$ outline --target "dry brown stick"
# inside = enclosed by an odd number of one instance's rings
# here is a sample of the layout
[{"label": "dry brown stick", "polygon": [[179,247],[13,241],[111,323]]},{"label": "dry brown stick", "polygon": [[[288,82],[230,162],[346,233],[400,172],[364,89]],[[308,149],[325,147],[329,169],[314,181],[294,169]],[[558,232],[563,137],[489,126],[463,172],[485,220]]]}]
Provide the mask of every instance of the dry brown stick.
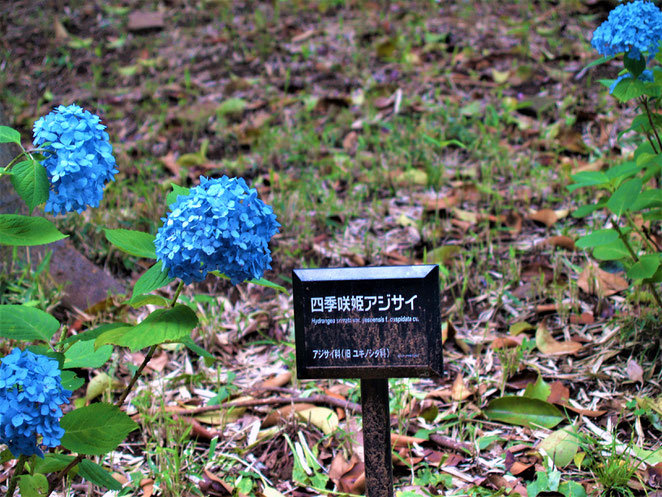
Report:
[{"label": "dry brown stick", "polygon": [[267,405],[281,405],[297,403],[326,404],[345,409],[361,414],[361,407],[359,404],[327,395],[318,394],[307,397],[285,397],[281,396],[262,399],[250,399],[226,402],[218,405],[209,405],[192,408],[176,407],[172,406],[165,408],[169,412],[188,415],[199,414],[222,409],[241,407],[253,407]]},{"label": "dry brown stick", "polygon": [[449,437],[437,434],[430,434],[430,440],[441,446],[460,452],[472,454],[474,453],[474,449],[471,445],[467,443],[459,442]]}]

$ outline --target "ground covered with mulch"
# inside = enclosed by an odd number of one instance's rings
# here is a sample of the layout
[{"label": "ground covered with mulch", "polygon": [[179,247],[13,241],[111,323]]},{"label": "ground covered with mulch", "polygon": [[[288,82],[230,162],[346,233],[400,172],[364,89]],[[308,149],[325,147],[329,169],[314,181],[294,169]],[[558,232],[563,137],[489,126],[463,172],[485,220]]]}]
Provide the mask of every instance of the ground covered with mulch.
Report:
[{"label": "ground covered with mulch", "polygon": [[[298,381],[296,377],[291,284],[292,268],[439,263],[445,368],[442,378],[390,381],[394,477],[399,495],[662,495],[662,399],[659,312],[649,293],[630,284],[618,267],[602,266],[573,242],[604,218],[575,219],[570,215],[591,193],[567,191],[573,172],[602,170],[632,153],[635,146],[625,131],[636,111],[611,99],[597,80],[617,77],[619,61],[586,68],[597,56],[590,46],[591,34],[614,6],[610,2],[568,0],[555,2],[409,1],[209,1],[17,2],[0,13],[1,101],[28,145],[33,121],[57,105],[76,103],[103,117],[121,170],[100,208],[57,220],[80,252],[128,286],[150,266],[109,247],[99,226],[157,231],[171,184],[194,186],[200,176],[243,176],[274,209],[283,228],[272,242],[273,268],[264,277],[288,289],[287,293],[251,284],[235,286],[213,278],[187,288],[180,300],[196,310],[201,321],[192,338],[217,359],[210,363],[180,345],[164,346],[152,361],[126,409],[142,427],[108,457],[98,460],[127,485],[120,495],[335,495],[365,491],[359,383],[351,380]],[[120,296],[88,310],[59,306],[57,290],[42,279],[35,281],[50,299],[37,302],[67,323],[67,333],[77,333],[117,318],[140,321],[148,310],[130,308]],[[108,365],[80,373],[104,387],[75,392],[81,403],[113,398],[145,356],[117,349]],[[26,286],[5,285],[4,303],[28,301]],[[68,495],[104,495],[104,491],[75,478]],[[9,476],[13,462],[5,462],[0,482]],[[548,427],[542,418],[557,416],[557,423]],[[648,227],[660,241],[660,226]]]}]

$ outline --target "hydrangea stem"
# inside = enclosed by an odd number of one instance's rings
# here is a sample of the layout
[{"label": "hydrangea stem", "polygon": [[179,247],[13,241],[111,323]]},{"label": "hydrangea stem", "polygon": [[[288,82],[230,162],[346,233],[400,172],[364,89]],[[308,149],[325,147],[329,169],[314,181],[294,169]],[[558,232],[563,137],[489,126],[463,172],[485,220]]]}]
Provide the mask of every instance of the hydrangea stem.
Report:
[{"label": "hydrangea stem", "polygon": [[27,461],[27,456],[23,455],[20,455],[17,462],[14,472],[11,478],[8,486],[7,497],[13,497],[19,478],[23,473],[26,461]]},{"label": "hydrangea stem", "polygon": [[654,135],[657,141],[658,145],[658,150],[662,152],[662,140],[659,135],[657,129],[653,120],[652,114],[648,104],[648,98],[643,97],[641,100],[642,105],[643,105]]},{"label": "hydrangea stem", "polygon": [[[135,385],[145,368],[152,358],[159,344],[153,344],[150,348],[147,354],[141,364],[132,377],[129,383],[115,404],[117,407],[121,407],[124,403],[127,397]],[[47,496],[51,494],[55,488],[55,483],[63,477],[85,458],[85,456],[79,454],[69,465],[59,472],[55,478],[51,481],[49,481],[49,491]],[[185,284],[181,280],[173,298],[169,305],[170,308],[174,307],[181,292]]]},{"label": "hydrangea stem", "polygon": [[[626,247],[631,256],[635,262],[639,262],[639,258],[634,251],[631,246],[627,238],[624,234],[620,228],[617,223],[612,223],[615,230],[618,233],[619,237]],[[662,310],[662,301],[653,282],[648,282],[647,285],[651,293],[659,308]]]}]

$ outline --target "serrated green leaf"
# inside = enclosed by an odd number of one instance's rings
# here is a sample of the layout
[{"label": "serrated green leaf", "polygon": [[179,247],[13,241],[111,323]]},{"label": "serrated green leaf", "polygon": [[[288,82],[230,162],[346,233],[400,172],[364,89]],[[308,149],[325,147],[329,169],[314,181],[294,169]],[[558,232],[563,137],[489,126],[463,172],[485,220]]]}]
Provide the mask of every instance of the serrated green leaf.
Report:
[{"label": "serrated green leaf", "polygon": [[94,340],[100,335],[105,332],[115,328],[124,327],[130,327],[130,325],[123,323],[105,323],[95,328],[66,338],[63,342],[66,346],[76,342],[81,341],[85,341]]},{"label": "serrated green leaf", "polygon": [[50,185],[45,167],[40,163],[35,160],[26,160],[20,162],[13,166],[12,170],[11,181],[16,191],[26,204],[31,212],[37,206],[47,201],[49,196],[49,191]]},{"label": "serrated green leaf", "polygon": [[65,431],[60,444],[72,452],[89,455],[101,455],[115,449],[126,437],[132,431],[139,427],[128,415],[112,404],[103,402],[93,404],[76,409],[67,413],[61,418],[60,424]]},{"label": "serrated green leaf", "polygon": [[601,229],[591,232],[591,233],[580,238],[575,243],[575,247],[583,249],[590,248],[610,244],[619,238],[618,232],[613,229]]},{"label": "serrated green leaf", "polygon": [[560,410],[553,405],[545,401],[530,398],[513,396],[507,396],[491,400],[483,412],[489,420],[530,427],[539,427],[552,428],[565,419]]},{"label": "serrated green leaf", "polygon": [[168,271],[163,271],[162,261],[158,261],[151,267],[139,278],[134,287],[132,297],[129,303],[133,305],[136,298],[141,295],[146,294],[163,287],[175,280],[168,276]]},{"label": "serrated green leaf", "polygon": [[0,214],[0,245],[19,246],[30,246],[48,244],[67,237],[68,236],[60,232],[52,222],[42,217],[35,217],[12,214]]},{"label": "serrated green leaf", "polygon": [[39,340],[49,342],[52,337],[59,328],[60,324],[53,316],[39,309],[23,305],[0,305],[0,337],[4,338],[27,341]]},{"label": "serrated green leaf", "polygon": [[8,126],[0,126],[0,143],[15,143],[20,145],[21,141],[20,133],[14,129]]},{"label": "serrated green leaf", "polygon": [[627,276],[632,279],[642,279],[651,278],[656,272],[660,264],[662,254],[657,253],[655,254],[648,254],[640,257],[638,262],[631,266],[626,272]]},{"label": "serrated green leaf", "polygon": [[74,460],[74,456],[60,454],[46,453],[44,459],[36,458],[34,461],[34,472],[44,474],[54,473],[63,469]]},{"label": "serrated green leaf", "polygon": [[115,330],[100,336],[95,343],[97,346],[108,343],[130,348],[132,352],[152,345],[179,341],[190,333],[190,332],[198,323],[197,315],[187,306],[181,304],[169,309],[159,309],[153,312],[140,324],[119,333]]},{"label": "serrated green leaf", "polygon": [[631,206],[635,203],[641,191],[642,186],[642,180],[639,178],[634,178],[622,183],[619,187],[611,196],[607,203],[607,208],[614,214],[619,217],[624,213],[628,211]]},{"label": "serrated green leaf", "polygon": [[102,467],[89,459],[83,459],[78,465],[80,477],[81,476],[88,481],[96,485],[112,490],[118,491],[122,489],[122,485],[119,481],[112,477],[111,473],[106,470]]},{"label": "serrated green leaf", "polygon": [[94,343],[90,340],[86,341],[79,341],[73,344],[65,353],[65,360],[63,368],[67,369],[80,368],[96,368],[100,367],[108,361],[114,348],[110,345],[106,345],[96,349]]},{"label": "serrated green leaf", "polygon": [[632,161],[628,161],[608,169],[605,173],[611,181],[620,178],[625,179],[636,174],[641,171],[642,168]]},{"label": "serrated green leaf", "polygon": [[133,230],[121,229],[104,229],[105,235],[109,242],[122,251],[129,254],[145,258],[156,259],[154,241],[155,237],[147,233]]}]

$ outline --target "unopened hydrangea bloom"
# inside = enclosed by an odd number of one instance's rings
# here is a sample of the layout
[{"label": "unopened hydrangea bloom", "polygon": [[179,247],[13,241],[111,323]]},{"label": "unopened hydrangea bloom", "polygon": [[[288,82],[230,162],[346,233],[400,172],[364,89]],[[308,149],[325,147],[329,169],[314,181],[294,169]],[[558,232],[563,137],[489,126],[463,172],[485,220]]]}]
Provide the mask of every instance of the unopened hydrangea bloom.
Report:
[{"label": "unopened hydrangea bloom", "polygon": [[56,214],[75,211],[80,213],[89,206],[97,208],[102,197],[105,184],[113,179],[117,172],[116,165],[108,135],[98,116],[74,104],[66,107],[61,105],[53,111],[35,122],[33,130],[35,146],[44,146],[46,158],[42,163],[47,171],[51,187],[44,211]]},{"label": "unopened hydrangea bloom", "polygon": [[[60,406],[69,402],[71,392],[62,387],[58,363],[53,359],[27,351],[22,351],[15,347],[10,354],[0,360],[0,443],[6,444],[14,456],[24,455],[29,456],[36,454],[43,458],[43,453],[37,444],[52,447],[58,446],[65,431],[58,425],[63,413]],[[38,435],[42,437],[41,443],[37,439]]]},{"label": "unopened hydrangea bloom", "polygon": [[595,30],[591,43],[594,48],[603,56],[613,56],[622,52],[626,53],[631,59],[638,60],[643,53],[647,52],[649,57],[654,57],[659,49],[659,45],[662,40],[662,11],[649,1],[640,0],[629,3],[619,5],[609,13],[608,19]]},{"label": "unopened hydrangea bloom", "polygon": [[270,269],[271,254],[267,243],[280,227],[272,208],[257,197],[257,191],[248,187],[244,179],[223,177],[211,180],[201,175],[199,185],[191,189],[188,195],[178,197],[157,233],[155,243],[157,258],[163,262],[163,269],[168,269],[170,277],[180,278],[187,284],[204,279],[209,271],[219,271],[230,278],[233,285],[249,279],[262,277],[265,270]]}]

